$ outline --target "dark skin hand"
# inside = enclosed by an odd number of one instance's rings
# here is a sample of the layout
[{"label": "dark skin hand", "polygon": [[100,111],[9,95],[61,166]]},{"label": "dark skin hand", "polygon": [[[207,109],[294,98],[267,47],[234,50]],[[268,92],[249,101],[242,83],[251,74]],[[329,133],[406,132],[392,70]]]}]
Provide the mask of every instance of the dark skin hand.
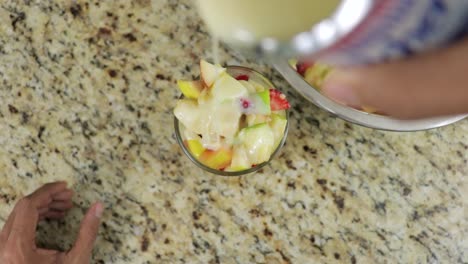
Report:
[{"label": "dark skin hand", "polygon": [[36,230],[38,222],[44,219],[59,219],[64,217],[66,213],[72,206],[71,200],[73,193],[63,181],[46,184],[31,194],[18,201],[0,232],[0,263],[5,264],[55,264],[59,263],[74,264],[86,264],[90,263],[93,246],[97,236],[103,209],[103,205],[99,202],[92,205],[83,219],[77,239],[72,249],[67,252],[38,248],[35,241]]},{"label": "dark skin hand", "polygon": [[410,119],[468,113],[468,38],[449,47],[432,52],[393,62],[349,69],[338,69],[328,77],[323,86],[324,94],[340,103],[352,106],[369,106],[389,115],[404,119]]}]

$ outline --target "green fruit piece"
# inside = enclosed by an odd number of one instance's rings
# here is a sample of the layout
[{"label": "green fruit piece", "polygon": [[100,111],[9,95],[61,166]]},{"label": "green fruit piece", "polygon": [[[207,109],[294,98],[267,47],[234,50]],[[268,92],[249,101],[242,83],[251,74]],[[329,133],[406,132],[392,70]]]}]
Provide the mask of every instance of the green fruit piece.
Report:
[{"label": "green fruit piece", "polygon": [[248,98],[241,98],[240,101],[241,108],[243,113],[248,114],[252,114],[269,115],[271,112],[269,90],[264,91],[252,94],[250,94]]},{"label": "green fruit piece", "polygon": [[255,81],[251,80],[249,80],[249,81],[255,89],[256,92],[262,92],[266,90],[268,90],[268,89],[259,83]]},{"label": "green fruit piece", "polygon": [[186,98],[195,99],[196,99],[200,96],[201,92],[203,89],[203,83],[200,81],[188,81],[178,80],[177,83],[180,90]]},{"label": "green fruit piece", "polygon": [[289,59],[288,62],[291,67],[295,70],[297,70],[296,67],[296,66],[298,62],[298,60],[296,59]]},{"label": "green fruit piece", "polygon": [[277,115],[285,119],[286,119],[286,111],[284,110],[279,110],[275,111],[272,111],[272,115]]},{"label": "green fruit piece", "polygon": [[276,149],[280,143],[284,136],[285,131],[287,124],[287,119],[283,116],[275,114],[274,114],[272,115],[271,116],[271,120],[269,124],[273,132],[275,141],[274,148]]},{"label": "green fruit piece", "polygon": [[269,121],[269,117],[267,115],[257,114],[249,114],[245,116],[247,117],[246,118],[247,124],[248,127],[263,123],[265,123]]},{"label": "green fruit piece", "polygon": [[273,131],[267,123],[264,123],[253,126],[245,128],[241,130],[238,136],[241,143],[245,149],[247,154],[248,159],[251,164],[260,164],[269,160],[274,149],[275,140]]},{"label": "green fruit piece", "polygon": [[264,90],[264,91],[256,93],[251,96],[252,102],[254,105],[255,110],[254,111],[255,113],[260,114],[267,115],[271,113],[270,102],[270,95],[268,90]]},{"label": "green fruit piece", "polygon": [[245,148],[241,145],[239,145],[234,147],[232,159],[230,167],[227,169],[230,171],[240,171],[245,170],[251,168],[251,163],[249,162]]}]

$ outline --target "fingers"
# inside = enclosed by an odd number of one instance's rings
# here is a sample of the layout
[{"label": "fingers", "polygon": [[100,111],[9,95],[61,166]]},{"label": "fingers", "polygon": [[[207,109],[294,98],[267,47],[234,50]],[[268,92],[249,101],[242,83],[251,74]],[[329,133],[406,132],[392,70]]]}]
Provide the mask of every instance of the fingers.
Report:
[{"label": "fingers", "polygon": [[66,211],[73,207],[73,204],[71,200],[67,200],[69,201],[54,201],[49,205],[49,209],[62,211]]},{"label": "fingers", "polygon": [[16,215],[15,210],[16,209],[13,209],[5,223],[0,233],[0,241],[4,241],[9,237],[12,226]]},{"label": "fingers", "polygon": [[30,197],[25,197],[20,200],[16,205],[14,209],[14,218],[8,238],[8,240],[14,240],[25,241],[25,243],[29,243],[33,244],[35,240],[35,233],[39,216],[38,211]]},{"label": "fingers", "polygon": [[47,219],[56,219],[63,218],[68,210],[73,207],[73,203],[72,203],[71,199],[73,195],[73,191],[67,188],[63,189],[63,185],[58,187],[55,187],[55,191],[51,193],[51,200],[46,204],[42,204],[43,207],[39,208],[39,220]]},{"label": "fingers", "polygon": [[53,200],[57,201],[61,201],[70,200],[73,196],[74,192],[72,190],[68,189],[65,190],[54,195],[52,196]]},{"label": "fingers", "polygon": [[53,200],[54,196],[62,193],[63,192],[68,190],[67,187],[67,183],[65,182],[55,182],[53,183],[48,183],[44,185],[28,196],[37,208],[45,207],[49,205]]},{"label": "fingers", "polygon": [[73,248],[69,253],[71,258],[79,258],[83,263],[91,258],[92,250],[97,236],[101,218],[103,211],[103,203],[97,202],[90,208],[82,221],[79,233],[77,239]]},{"label": "fingers", "polygon": [[34,263],[63,263],[65,262],[61,262],[61,257],[65,254],[63,253],[55,250],[51,250],[39,248],[35,250],[35,253],[37,253],[34,257]]},{"label": "fingers", "polygon": [[365,106],[375,108],[390,115],[402,118],[416,118],[451,114],[468,113],[468,65],[468,39],[444,50],[430,53],[409,59],[395,62],[352,69],[345,69],[337,70],[328,77],[323,86],[324,94],[341,103],[356,107]]},{"label": "fingers", "polygon": [[[42,218],[43,214],[49,211],[48,206],[53,201],[53,197],[57,197],[57,201],[63,201],[63,198],[71,197],[72,191],[67,189],[65,182],[56,182],[50,183],[44,185],[29,195],[18,202],[8,218],[4,226],[0,235],[4,239],[9,237],[12,229],[13,229],[13,223],[18,222],[29,226],[30,229],[36,227],[38,218]],[[70,205],[56,204],[55,207],[67,208]],[[23,220],[18,217],[18,212],[21,212]]]},{"label": "fingers", "polygon": [[51,202],[47,208],[41,208],[39,211],[39,220],[48,219],[60,219],[64,217],[69,209],[73,207],[73,204],[71,200],[67,200],[69,201],[55,201]]}]

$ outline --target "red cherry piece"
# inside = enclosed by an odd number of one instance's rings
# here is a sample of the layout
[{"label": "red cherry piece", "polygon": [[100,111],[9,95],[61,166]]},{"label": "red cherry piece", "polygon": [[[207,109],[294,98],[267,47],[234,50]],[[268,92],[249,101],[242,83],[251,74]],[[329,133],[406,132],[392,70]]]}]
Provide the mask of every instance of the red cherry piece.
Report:
[{"label": "red cherry piece", "polygon": [[236,77],[236,80],[242,81],[240,80],[248,81],[249,80],[249,76],[247,75],[240,75]]},{"label": "red cherry piece", "polygon": [[249,101],[245,99],[241,99],[241,104],[244,109],[246,109],[250,107],[250,103]]}]

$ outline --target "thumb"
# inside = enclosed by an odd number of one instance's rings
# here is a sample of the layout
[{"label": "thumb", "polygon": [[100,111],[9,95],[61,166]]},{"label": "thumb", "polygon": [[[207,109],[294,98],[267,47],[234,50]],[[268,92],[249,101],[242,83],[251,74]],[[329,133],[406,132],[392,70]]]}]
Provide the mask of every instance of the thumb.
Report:
[{"label": "thumb", "polygon": [[102,214],[104,208],[102,203],[98,202],[93,204],[86,214],[82,221],[77,239],[74,246],[69,253],[67,257],[70,263],[86,263],[90,260],[95,241],[97,236]]},{"label": "thumb", "polygon": [[468,113],[468,75],[466,71],[468,67],[468,40],[464,40],[454,46],[438,51],[416,56],[412,58],[393,62],[349,69],[336,69],[325,81],[323,87],[323,93],[329,97],[341,103],[355,107],[369,107],[392,116],[408,119],[443,115]]}]

